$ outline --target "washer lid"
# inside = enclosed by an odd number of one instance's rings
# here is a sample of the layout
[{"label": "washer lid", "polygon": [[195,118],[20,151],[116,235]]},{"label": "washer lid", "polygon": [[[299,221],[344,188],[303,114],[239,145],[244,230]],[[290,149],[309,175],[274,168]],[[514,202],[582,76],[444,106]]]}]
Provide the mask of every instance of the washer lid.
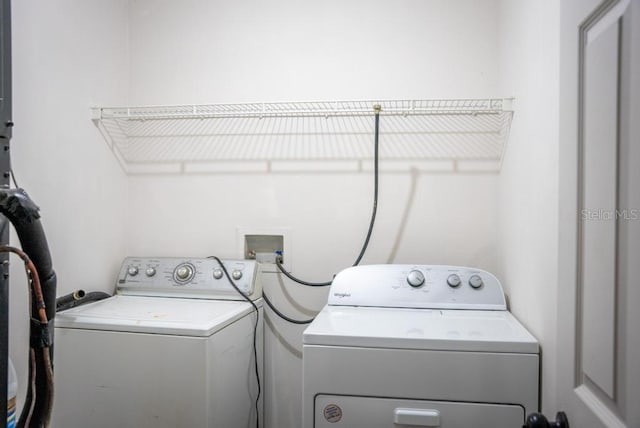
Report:
[{"label": "washer lid", "polygon": [[303,341],[304,345],[348,346],[359,347],[464,351],[512,353],[538,353],[538,341],[507,311],[437,310],[421,309],[352,307],[326,306],[304,332]]},{"label": "washer lid", "polygon": [[[205,337],[211,335],[253,311],[252,307],[248,302],[150,297],[117,295],[110,298],[57,313],[55,320],[55,327],[60,328],[88,329],[97,330]],[[255,302],[257,306],[262,306],[262,298]]]}]

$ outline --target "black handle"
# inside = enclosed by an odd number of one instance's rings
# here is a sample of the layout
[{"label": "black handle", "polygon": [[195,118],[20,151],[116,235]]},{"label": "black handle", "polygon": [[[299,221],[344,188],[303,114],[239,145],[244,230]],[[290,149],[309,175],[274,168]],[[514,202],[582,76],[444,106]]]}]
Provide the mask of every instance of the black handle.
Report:
[{"label": "black handle", "polygon": [[549,422],[544,415],[539,413],[535,413],[531,414],[527,417],[526,422],[523,428],[569,428],[569,424],[567,416],[564,412],[559,412],[556,414],[556,418],[555,422]]}]

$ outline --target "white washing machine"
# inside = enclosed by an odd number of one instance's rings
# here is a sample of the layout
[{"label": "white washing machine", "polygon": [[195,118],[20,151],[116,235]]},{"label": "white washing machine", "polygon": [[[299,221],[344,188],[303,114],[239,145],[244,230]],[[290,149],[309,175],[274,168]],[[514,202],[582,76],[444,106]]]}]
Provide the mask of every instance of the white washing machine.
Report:
[{"label": "white washing machine", "polygon": [[254,302],[259,312],[233,288],[217,261],[212,259],[145,258],[126,258],[123,264],[117,282],[117,294],[113,297],[58,313],[56,319],[54,358],[55,396],[52,423],[53,428],[119,427],[146,428],[207,427],[211,428],[256,427],[256,417],[262,419],[262,399],[256,404],[258,389],[256,370],[262,371],[262,303],[257,262],[244,260],[226,260],[222,262],[238,288]]},{"label": "white washing machine", "polygon": [[527,414],[539,410],[539,347],[537,341],[507,310],[503,290],[498,280],[488,272],[464,267],[417,265],[372,265],[348,268],[337,275],[331,286],[328,303],[305,331],[303,339],[303,428],[347,428],[430,427],[459,428],[521,428]]}]

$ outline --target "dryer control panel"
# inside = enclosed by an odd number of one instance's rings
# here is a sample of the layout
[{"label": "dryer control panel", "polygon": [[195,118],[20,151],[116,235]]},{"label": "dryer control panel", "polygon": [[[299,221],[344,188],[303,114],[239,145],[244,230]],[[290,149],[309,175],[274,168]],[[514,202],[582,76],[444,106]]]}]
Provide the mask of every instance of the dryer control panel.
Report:
[{"label": "dryer control panel", "polygon": [[445,309],[500,310],[506,310],[506,303],[502,286],[496,277],[487,271],[466,267],[442,265],[366,265],[347,268],[339,273],[333,280],[329,294],[328,305],[404,308]]},{"label": "dryer control panel", "polygon": [[215,299],[244,300],[238,291],[253,299],[261,297],[261,289],[258,272],[259,264],[251,260],[221,260],[222,264],[213,258],[127,257],[123,262],[117,280],[116,289],[118,294]]}]

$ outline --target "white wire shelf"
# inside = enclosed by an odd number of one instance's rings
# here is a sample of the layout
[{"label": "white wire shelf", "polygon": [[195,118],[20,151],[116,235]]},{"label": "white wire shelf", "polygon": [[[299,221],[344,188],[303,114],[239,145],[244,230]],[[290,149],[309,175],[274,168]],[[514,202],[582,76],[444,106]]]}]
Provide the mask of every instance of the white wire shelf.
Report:
[{"label": "white wire shelf", "polygon": [[190,173],[303,170],[314,169],[365,170],[367,161],[373,159],[374,105],[380,105],[380,164],[401,169],[413,167],[442,170],[469,170],[498,171],[508,135],[512,114],[512,99],[464,99],[460,100],[407,100],[294,102],[128,107],[97,107],[92,109],[92,118],[126,172],[131,174],[154,173]]}]

